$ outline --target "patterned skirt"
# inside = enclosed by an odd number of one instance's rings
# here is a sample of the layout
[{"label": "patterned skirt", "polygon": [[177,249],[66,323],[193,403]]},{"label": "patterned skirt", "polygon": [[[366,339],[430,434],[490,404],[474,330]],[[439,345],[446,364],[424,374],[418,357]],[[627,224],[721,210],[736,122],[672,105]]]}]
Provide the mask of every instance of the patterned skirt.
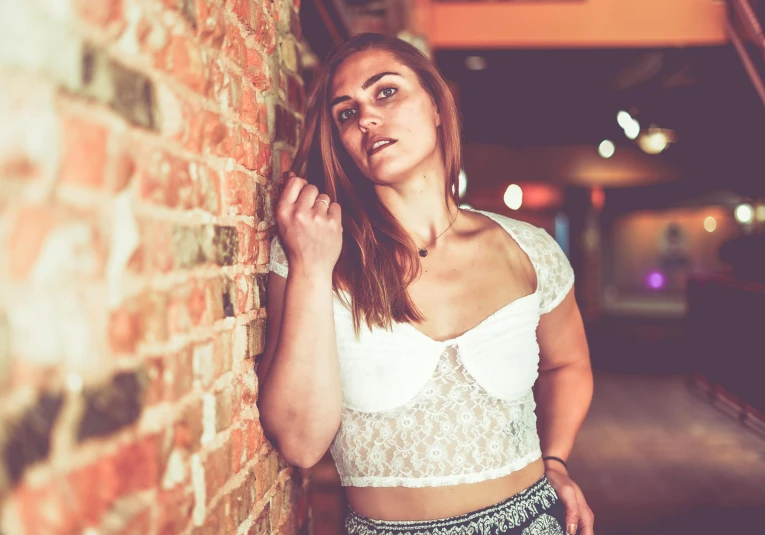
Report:
[{"label": "patterned skirt", "polygon": [[565,512],[563,504],[545,476],[543,477],[533,485],[501,502],[479,510],[452,517],[434,520],[399,521],[377,520],[363,516],[351,509],[345,520],[346,535],[565,535]]}]

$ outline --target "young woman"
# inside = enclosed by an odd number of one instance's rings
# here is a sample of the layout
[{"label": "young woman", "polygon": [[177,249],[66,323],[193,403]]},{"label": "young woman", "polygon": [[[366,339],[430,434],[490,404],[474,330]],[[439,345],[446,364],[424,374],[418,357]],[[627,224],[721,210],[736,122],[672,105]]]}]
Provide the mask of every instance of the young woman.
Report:
[{"label": "young woman", "polygon": [[415,48],[397,39],[366,33],[339,46],[330,54],[309,98],[303,138],[276,210],[279,237],[272,242],[268,296],[267,348],[259,365],[261,422],[265,432],[286,461],[310,468],[330,449],[351,507],[345,522],[346,533],[367,535],[574,534],[593,535],[593,515],[577,485],[569,478],[565,462],[591,402],[592,376],[581,317],[573,295],[573,272],[561,249],[543,229],[497,214],[460,208],[455,194],[460,166],[460,129],[456,106],[444,81],[430,61]]}]

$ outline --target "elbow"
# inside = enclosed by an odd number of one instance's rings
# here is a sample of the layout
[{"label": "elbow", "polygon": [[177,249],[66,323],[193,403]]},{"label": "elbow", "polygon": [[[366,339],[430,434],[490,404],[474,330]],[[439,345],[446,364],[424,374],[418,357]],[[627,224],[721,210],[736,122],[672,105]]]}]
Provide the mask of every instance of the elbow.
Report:
[{"label": "elbow", "polygon": [[282,457],[290,464],[305,469],[309,469],[316,465],[323,457],[326,451],[319,451],[315,449],[307,448],[305,446],[287,447],[284,444],[277,446],[277,450]]}]

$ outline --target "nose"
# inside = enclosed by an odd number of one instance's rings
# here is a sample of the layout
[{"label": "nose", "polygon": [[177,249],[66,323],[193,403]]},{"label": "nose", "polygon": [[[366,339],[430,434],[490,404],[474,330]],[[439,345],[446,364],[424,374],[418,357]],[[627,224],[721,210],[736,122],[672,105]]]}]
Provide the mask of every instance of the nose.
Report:
[{"label": "nose", "polygon": [[367,105],[359,107],[359,119],[358,124],[361,129],[366,132],[371,128],[380,126],[381,122],[381,118],[377,110],[372,106]]}]

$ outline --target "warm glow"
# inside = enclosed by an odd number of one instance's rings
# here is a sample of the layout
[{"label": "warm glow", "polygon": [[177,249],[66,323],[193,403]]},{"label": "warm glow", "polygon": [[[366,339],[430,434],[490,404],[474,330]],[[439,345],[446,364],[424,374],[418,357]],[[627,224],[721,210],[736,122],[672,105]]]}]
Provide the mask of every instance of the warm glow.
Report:
[{"label": "warm glow", "polygon": [[602,211],[605,203],[605,195],[604,191],[602,187],[594,187],[591,191],[591,203],[597,211]]},{"label": "warm glow", "polygon": [[482,56],[468,56],[465,60],[465,64],[468,69],[472,71],[479,71],[487,69],[487,60]]},{"label": "warm glow", "polygon": [[739,205],[735,210],[735,217],[739,223],[744,224],[751,223],[754,217],[754,212],[753,207],[749,204],[744,203]]},{"label": "warm glow", "polygon": [[659,129],[655,131],[650,131],[639,138],[638,143],[641,149],[648,154],[658,154],[665,150],[668,145],[668,139],[665,133]]},{"label": "warm glow", "polygon": [[507,189],[504,195],[504,202],[509,208],[513,210],[517,210],[521,207],[523,199],[523,193],[521,188],[516,184],[511,184]]},{"label": "warm glow", "polygon": [[608,140],[605,140],[600,143],[598,151],[600,155],[604,158],[609,158],[613,155],[615,151],[615,147],[612,141]]},{"label": "warm glow", "polygon": [[756,219],[759,221],[765,221],[765,204],[761,204],[763,205],[758,205],[756,209]]},{"label": "warm glow", "polygon": [[705,219],[703,224],[706,231],[710,233],[714,232],[715,231],[717,227],[717,223],[715,218],[711,216],[707,216]]},{"label": "warm glow", "polygon": [[635,140],[638,136],[640,132],[640,125],[638,121],[632,118],[624,128],[625,136],[631,140]]}]

